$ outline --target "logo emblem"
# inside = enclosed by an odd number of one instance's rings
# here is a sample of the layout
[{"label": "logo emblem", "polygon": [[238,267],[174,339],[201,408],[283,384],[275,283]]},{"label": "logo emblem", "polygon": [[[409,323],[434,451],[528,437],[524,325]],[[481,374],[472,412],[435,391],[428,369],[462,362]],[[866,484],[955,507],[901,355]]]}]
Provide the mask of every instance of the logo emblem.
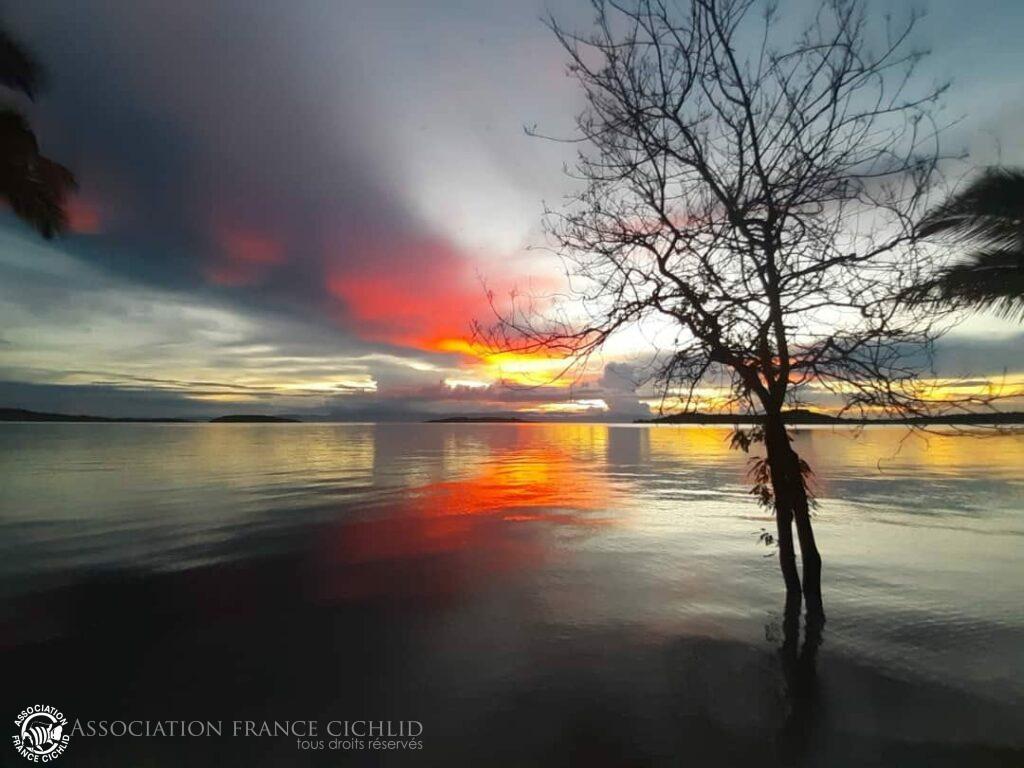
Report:
[{"label": "logo emblem", "polygon": [[65,732],[68,722],[63,713],[53,707],[44,705],[34,705],[25,708],[14,721],[18,732],[13,738],[15,748],[21,756],[34,761],[50,762],[60,756],[66,748],[69,740],[69,734]]}]

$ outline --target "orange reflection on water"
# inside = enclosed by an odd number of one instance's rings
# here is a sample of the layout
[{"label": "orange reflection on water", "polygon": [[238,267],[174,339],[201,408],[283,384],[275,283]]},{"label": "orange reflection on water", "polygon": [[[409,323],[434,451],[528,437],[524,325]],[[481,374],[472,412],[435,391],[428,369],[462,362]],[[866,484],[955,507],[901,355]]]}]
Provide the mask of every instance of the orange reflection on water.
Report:
[{"label": "orange reflection on water", "polygon": [[746,465],[742,454],[731,448],[730,440],[734,431],[732,427],[722,426],[658,425],[649,427],[649,445],[652,456],[667,458],[690,464],[710,461],[715,463],[731,462],[741,469]]},{"label": "orange reflection on water", "polygon": [[939,426],[932,427],[928,433],[895,426],[876,426],[860,430],[823,428],[800,430],[796,446],[804,456],[823,467],[862,468],[869,474],[880,474],[899,470],[911,474],[927,473],[957,475],[982,473],[986,477],[1017,477],[1024,462],[1024,444],[1018,431],[971,428],[960,430]]},{"label": "orange reflection on water", "polygon": [[433,482],[411,489],[386,508],[386,517],[335,524],[318,539],[314,588],[319,599],[361,599],[384,596],[400,598],[443,598],[483,586],[493,576],[534,569],[551,555],[548,525],[571,526],[586,530],[616,522],[603,512],[614,492],[601,474],[582,474],[567,446],[547,445],[533,449],[515,447],[489,454],[476,472],[462,479]]}]

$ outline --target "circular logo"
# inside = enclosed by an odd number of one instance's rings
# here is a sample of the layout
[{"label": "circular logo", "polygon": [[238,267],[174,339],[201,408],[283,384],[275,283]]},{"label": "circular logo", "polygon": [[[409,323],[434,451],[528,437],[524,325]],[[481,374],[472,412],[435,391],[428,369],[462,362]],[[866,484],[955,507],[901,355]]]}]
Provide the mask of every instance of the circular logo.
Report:
[{"label": "circular logo", "polygon": [[20,755],[35,762],[50,762],[60,756],[66,748],[69,740],[69,734],[65,732],[68,721],[62,712],[53,707],[45,705],[33,705],[26,708],[20,712],[14,722],[18,732],[13,738],[14,746]]}]

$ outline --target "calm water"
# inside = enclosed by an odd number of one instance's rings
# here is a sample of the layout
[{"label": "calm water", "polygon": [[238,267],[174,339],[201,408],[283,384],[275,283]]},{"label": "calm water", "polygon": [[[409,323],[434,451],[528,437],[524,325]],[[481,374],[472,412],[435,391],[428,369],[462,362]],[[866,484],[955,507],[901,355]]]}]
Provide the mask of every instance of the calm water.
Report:
[{"label": "calm water", "polygon": [[579,425],[151,425],[0,424],[0,625],[6,721],[29,703],[54,704],[80,719],[416,719],[425,725],[420,754],[302,753],[292,739],[76,739],[61,759],[72,765],[689,765],[1020,765],[1024,756],[1024,480],[1024,436],[910,438],[901,430],[803,430],[796,445],[817,470],[817,531],[823,555],[827,624],[819,638],[783,622],[777,561],[757,535],[775,524],[748,496],[742,455],[728,450],[726,429]]}]

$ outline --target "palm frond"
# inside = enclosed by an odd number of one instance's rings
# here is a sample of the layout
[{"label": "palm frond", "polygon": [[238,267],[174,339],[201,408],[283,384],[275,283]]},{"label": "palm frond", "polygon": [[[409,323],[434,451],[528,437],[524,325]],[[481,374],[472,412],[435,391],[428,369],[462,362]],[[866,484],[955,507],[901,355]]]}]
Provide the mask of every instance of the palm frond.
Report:
[{"label": "palm frond", "polygon": [[66,200],[77,185],[73,174],[65,167],[40,154],[37,140],[26,119],[18,111],[0,108],[0,200],[6,202],[17,216],[31,225],[47,240],[67,229]]},{"label": "palm frond", "polygon": [[0,30],[0,85],[9,88],[20,91],[33,100],[45,85],[45,74],[41,66],[30,52],[3,30]]},{"label": "palm frond", "polygon": [[977,252],[967,261],[955,264],[943,270],[931,286],[936,298],[947,301],[957,301],[977,309],[994,309],[998,315],[1013,319],[1024,319],[1024,251],[1013,249],[1002,249]]},{"label": "palm frond", "polygon": [[940,269],[933,278],[905,292],[905,301],[913,304],[938,303],[979,310],[992,310],[1007,318],[1024,320],[1024,169],[989,168],[965,189],[928,213],[918,225],[917,234],[922,237],[946,235],[968,247],[968,256],[963,260]]},{"label": "palm frond", "polygon": [[918,234],[923,237],[946,234],[965,239],[983,241],[992,246],[1013,246],[1024,247],[1024,169],[989,168],[965,189],[927,214],[919,224]]}]

